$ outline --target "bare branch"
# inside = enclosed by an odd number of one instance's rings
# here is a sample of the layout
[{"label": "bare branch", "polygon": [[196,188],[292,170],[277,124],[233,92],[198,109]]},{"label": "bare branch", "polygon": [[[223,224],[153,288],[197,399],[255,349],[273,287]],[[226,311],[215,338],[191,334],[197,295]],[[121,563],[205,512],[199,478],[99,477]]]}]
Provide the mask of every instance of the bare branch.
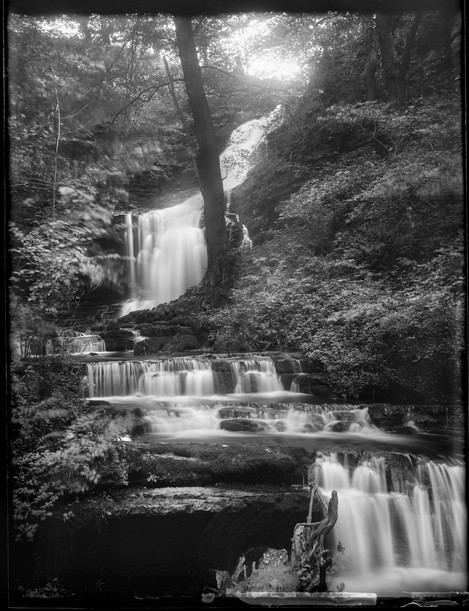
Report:
[{"label": "bare branch", "polygon": [[[165,82],[165,83],[147,88],[139,92],[131,101],[118,111],[118,112],[108,124],[99,131],[103,131],[109,128],[123,112],[133,104],[146,93],[152,90],[153,95],[159,90],[165,87],[171,86],[169,82]],[[174,78],[172,82],[180,81],[184,80],[180,78]],[[151,96],[145,101],[148,101],[153,96]]]}]

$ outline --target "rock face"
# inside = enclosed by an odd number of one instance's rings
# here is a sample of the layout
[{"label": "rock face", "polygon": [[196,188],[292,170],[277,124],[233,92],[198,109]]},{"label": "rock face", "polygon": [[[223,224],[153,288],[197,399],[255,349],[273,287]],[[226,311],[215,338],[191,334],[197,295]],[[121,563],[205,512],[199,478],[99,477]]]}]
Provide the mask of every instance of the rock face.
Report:
[{"label": "rock face", "polygon": [[157,489],[137,488],[113,493],[104,497],[91,498],[81,503],[77,513],[78,520],[82,516],[93,516],[95,512],[110,518],[116,518],[140,515],[150,516],[185,515],[200,513],[216,514],[222,511],[235,512],[247,509],[255,509],[261,512],[263,507],[268,507],[282,512],[286,511],[307,513],[310,495],[308,490],[291,490],[281,491],[276,487],[258,485],[256,486],[230,487],[226,486],[211,487],[207,486],[201,487],[196,486],[186,487],[166,487]]},{"label": "rock face", "polygon": [[149,354],[157,354],[161,351],[171,338],[168,336],[152,336],[154,337],[149,337],[142,341],[138,341],[135,345],[134,350],[134,356],[143,356]]},{"label": "rock face", "polygon": [[[283,490],[260,485],[235,488],[225,485],[214,487],[189,487],[152,489],[123,489],[57,508],[56,514],[41,524],[35,543],[35,555],[28,547],[24,552],[25,569],[40,580],[55,575],[75,592],[89,589],[97,600],[96,582],[100,580],[103,593],[115,600],[127,595],[135,605],[133,598],[136,592],[146,596],[178,596],[182,592],[199,597],[205,586],[217,587],[214,568],[232,574],[239,556],[257,540],[265,548],[288,549],[293,526],[307,514],[309,499],[308,491]],[[63,511],[73,510],[73,519],[65,524]]]},{"label": "rock face", "polygon": [[[241,484],[252,484],[257,483],[285,485],[301,482],[307,471],[309,465],[315,460],[316,454],[301,448],[285,448],[271,447],[266,449],[264,445],[244,442],[240,445],[227,445],[222,443],[209,443],[205,444],[173,441],[152,444],[144,440],[135,439],[129,449],[131,456],[129,467],[129,484],[160,488],[165,486],[212,485],[227,482]],[[239,426],[241,431],[255,432],[260,431],[254,420],[244,420]],[[129,414],[129,423],[138,428],[142,427],[142,434],[146,433],[144,421],[138,419],[135,414]],[[228,420],[225,430],[233,430],[230,426],[238,426],[237,420]],[[256,428],[249,428],[252,424]]]},{"label": "rock face", "polygon": [[100,333],[101,337],[105,340],[107,351],[124,351],[133,349],[134,345],[134,336],[132,332],[128,330],[118,328],[116,329],[108,329]]},{"label": "rock face", "polygon": [[412,427],[415,426],[426,432],[433,433],[440,433],[444,430],[456,429],[463,425],[462,411],[451,406],[439,405],[396,405],[383,403],[381,404],[373,404],[368,407],[368,411],[371,421],[377,426],[387,432],[402,433],[400,434],[412,433]]}]

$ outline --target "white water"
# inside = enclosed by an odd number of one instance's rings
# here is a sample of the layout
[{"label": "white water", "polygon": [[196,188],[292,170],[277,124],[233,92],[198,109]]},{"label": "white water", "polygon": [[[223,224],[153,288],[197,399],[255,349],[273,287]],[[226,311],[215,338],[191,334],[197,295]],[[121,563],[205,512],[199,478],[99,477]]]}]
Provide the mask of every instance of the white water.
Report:
[{"label": "white water", "polygon": [[[133,256],[134,234],[128,229],[126,233],[131,285],[135,287],[133,291],[134,298],[123,305],[122,315],[138,309],[148,309],[175,299],[185,292],[188,288],[200,282],[204,275],[207,265],[207,250],[203,230],[199,227],[202,214],[202,196],[198,194],[176,206],[143,214],[138,217],[137,250],[137,258]],[[126,215],[128,227],[132,222],[130,215]],[[139,286],[140,296],[136,295]]]},{"label": "white water", "polygon": [[[134,233],[134,222],[131,212],[125,216],[125,236],[131,299],[122,306],[121,316],[135,310],[150,309],[160,304],[169,302],[179,297],[189,288],[197,284],[203,279],[207,266],[207,250],[203,231],[200,226],[203,207],[203,196],[199,193],[178,205],[160,210],[155,210],[139,215],[137,220],[138,228],[136,237]],[[255,161],[256,152],[268,126],[280,116],[279,107],[273,113],[260,119],[255,119],[240,126],[233,132],[227,147],[220,157],[220,163],[223,181],[229,208],[231,190],[242,182]],[[245,227],[243,245],[248,249],[251,243]]]},{"label": "white water", "polygon": [[283,385],[277,375],[274,364],[270,359],[249,359],[241,360],[232,361],[231,367],[235,382],[234,393],[240,393],[263,392],[277,391],[284,390]]},{"label": "white water", "polygon": [[400,595],[408,586],[413,591],[436,591],[465,588],[466,554],[466,511],[463,494],[464,486],[464,471],[462,465],[450,465],[422,461],[409,481],[395,489],[393,483],[400,480],[391,466],[390,485],[386,479],[386,465],[383,458],[362,459],[356,468],[348,468],[339,462],[335,453],[318,459],[316,465],[318,480],[326,497],[333,489],[337,490],[339,501],[338,520],[332,531],[331,549],[335,549],[339,540],[346,549],[342,561],[345,566],[340,577],[347,590],[365,589],[383,595]]},{"label": "white water", "polygon": [[[380,433],[370,422],[367,409],[359,409],[349,406],[332,404],[322,405],[290,405],[311,398],[307,395],[285,391],[271,359],[267,357],[228,360],[231,371],[233,392],[223,395],[215,394],[219,373],[212,371],[212,361],[208,359],[179,357],[162,359],[135,361],[113,361],[89,363],[87,367],[88,394],[90,398],[102,398],[112,403],[140,407],[144,410],[151,432],[177,433],[182,431],[209,435],[219,429],[221,421],[232,416],[220,416],[220,409],[239,409],[236,405],[240,403],[256,403],[257,407],[246,410],[243,416],[261,423],[264,430],[273,433],[294,433],[335,432],[335,426],[340,425],[340,430],[361,433]],[[227,401],[236,407],[226,406]]]}]

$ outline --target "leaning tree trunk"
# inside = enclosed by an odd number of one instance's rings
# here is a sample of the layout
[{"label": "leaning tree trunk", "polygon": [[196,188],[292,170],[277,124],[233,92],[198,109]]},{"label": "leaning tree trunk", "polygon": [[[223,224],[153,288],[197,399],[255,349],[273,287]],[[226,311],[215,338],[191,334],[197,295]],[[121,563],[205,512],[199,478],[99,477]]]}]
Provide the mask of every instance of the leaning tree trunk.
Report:
[{"label": "leaning tree trunk", "polygon": [[[315,483],[312,488],[308,517],[306,523],[299,523],[295,526],[292,540],[291,563],[298,576],[298,590],[307,592],[320,591],[327,591],[326,572],[332,562],[331,554],[324,547],[325,538],[337,521],[338,513],[338,499],[336,490],[332,491],[330,500],[327,507],[317,485]],[[311,523],[313,504],[315,496],[318,500],[323,514],[322,521]]]},{"label": "leaning tree trunk", "polygon": [[208,253],[208,268],[206,278],[211,286],[223,281],[223,267],[224,257],[227,246],[224,193],[216,140],[210,110],[204,92],[200,68],[194,40],[191,19],[186,17],[174,17],[178,49],[184,76],[185,85],[195,125],[199,151],[197,156],[198,178],[204,201],[204,212]]}]

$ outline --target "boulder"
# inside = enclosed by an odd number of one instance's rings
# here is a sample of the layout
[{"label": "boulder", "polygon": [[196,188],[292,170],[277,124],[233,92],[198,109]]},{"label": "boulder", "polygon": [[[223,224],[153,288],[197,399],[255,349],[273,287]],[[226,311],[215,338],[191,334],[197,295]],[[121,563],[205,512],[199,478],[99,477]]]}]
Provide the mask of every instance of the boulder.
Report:
[{"label": "boulder", "polygon": [[123,351],[132,349],[134,345],[134,336],[131,331],[117,328],[110,329],[108,324],[107,329],[100,334],[105,341],[107,351]]},{"label": "boulder", "polygon": [[166,336],[164,337],[151,337],[146,339],[142,341],[137,342],[134,347],[134,356],[141,356],[149,354],[156,354],[163,349],[163,348],[171,338]]},{"label": "boulder", "polygon": [[276,371],[278,375],[295,373],[299,373],[302,371],[302,367],[301,362],[294,358],[288,354],[282,354],[280,355],[273,355],[272,359],[274,363]]},{"label": "boulder", "polygon": [[218,417],[221,419],[231,419],[238,418],[249,417],[249,414],[256,414],[256,409],[251,407],[243,406],[223,406],[218,411]]},{"label": "boulder", "polygon": [[224,420],[220,422],[220,429],[226,430],[234,432],[260,432],[265,431],[269,428],[266,422],[252,419],[240,418],[230,419]]},{"label": "boulder", "polygon": [[409,406],[404,409],[404,406],[385,404],[374,404],[369,406],[368,413],[373,424],[386,431],[393,431],[398,427],[404,425],[404,421],[409,411]]}]

